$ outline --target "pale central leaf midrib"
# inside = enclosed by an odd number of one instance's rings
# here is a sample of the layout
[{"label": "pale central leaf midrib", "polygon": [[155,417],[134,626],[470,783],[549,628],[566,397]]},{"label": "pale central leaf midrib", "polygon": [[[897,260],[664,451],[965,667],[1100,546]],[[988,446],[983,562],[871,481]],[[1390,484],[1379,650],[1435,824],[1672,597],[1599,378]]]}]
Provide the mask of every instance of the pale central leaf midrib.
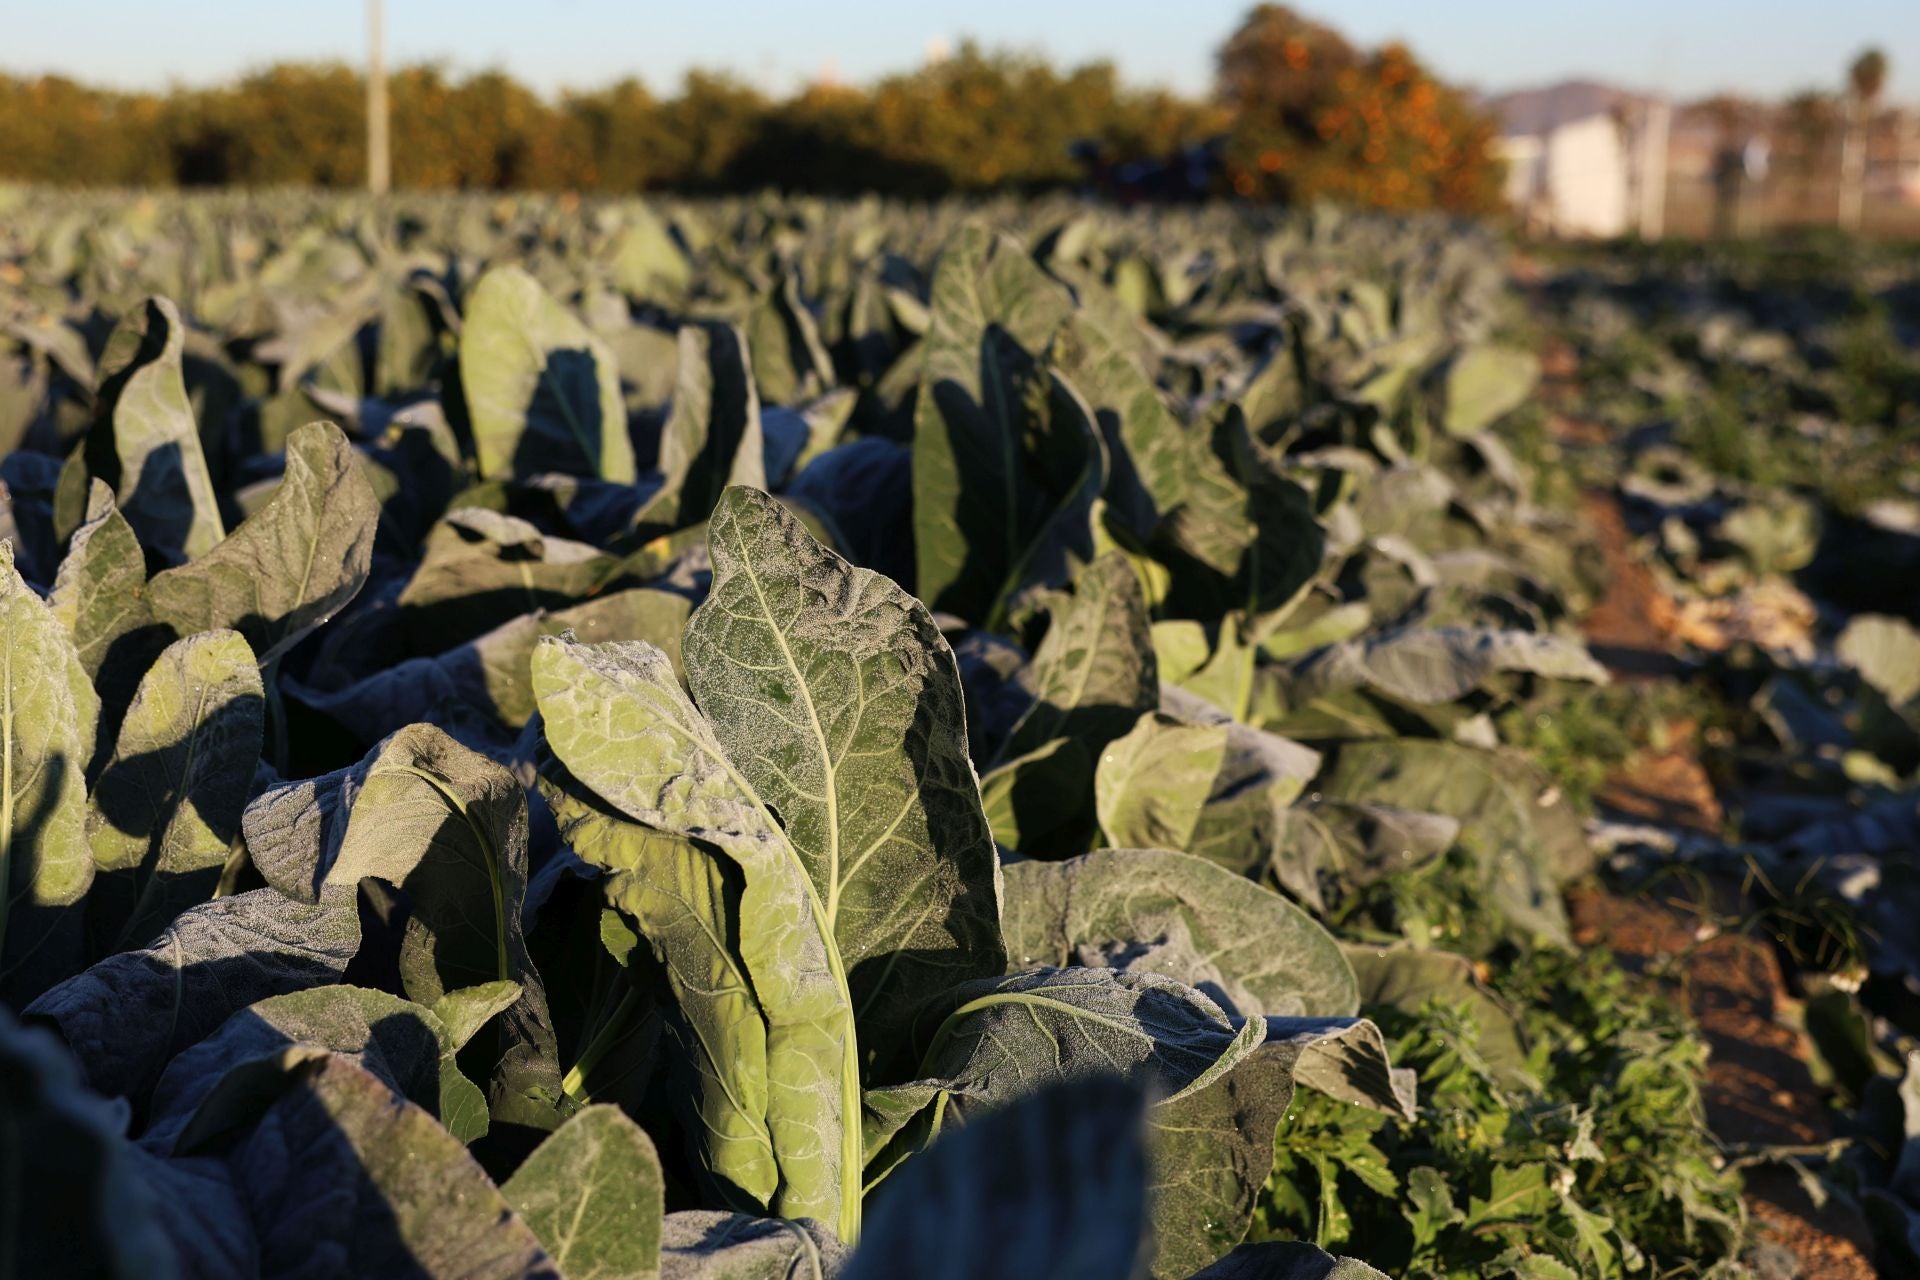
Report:
[{"label": "pale central leaf midrib", "polygon": [[826,886],[827,895],[824,907],[825,920],[830,940],[834,940],[836,955],[838,950],[834,932],[842,881],[840,873],[841,834],[838,810],[836,768],[811,690],[794,657],[767,598],[743,536],[737,548],[744,574],[754,591],[757,602],[799,692],[820,755],[824,786],[823,790],[828,841]]}]

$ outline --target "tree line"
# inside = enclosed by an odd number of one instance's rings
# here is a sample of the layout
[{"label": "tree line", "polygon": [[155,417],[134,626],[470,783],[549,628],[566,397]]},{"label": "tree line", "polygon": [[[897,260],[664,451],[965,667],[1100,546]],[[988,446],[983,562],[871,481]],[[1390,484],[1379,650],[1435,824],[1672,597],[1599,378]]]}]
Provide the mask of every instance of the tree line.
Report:
[{"label": "tree line", "polygon": [[[726,74],[692,71],[673,95],[656,96],[636,79],[548,100],[500,70],[458,76],[432,64],[399,69],[390,78],[393,184],[411,189],[728,192],[776,188],[833,193],[871,191],[910,197],[1055,188],[1102,180],[1207,143],[1218,158],[1205,172],[1213,193],[1298,201],[1326,197],[1390,207],[1484,211],[1499,197],[1492,126],[1398,45],[1365,52],[1281,6],[1261,5],[1221,49],[1217,91],[1203,100],[1126,84],[1108,62],[1060,69],[1037,57],[963,46],[951,57],[862,86],[817,83],[787,98],[771,97]],[[0,179],[69,186],[358,186],[366,173],[365,84],[357,68],[336,64],[278,64],[226,85],[145,94],[90,87],[57,76],[0,78]]]}]

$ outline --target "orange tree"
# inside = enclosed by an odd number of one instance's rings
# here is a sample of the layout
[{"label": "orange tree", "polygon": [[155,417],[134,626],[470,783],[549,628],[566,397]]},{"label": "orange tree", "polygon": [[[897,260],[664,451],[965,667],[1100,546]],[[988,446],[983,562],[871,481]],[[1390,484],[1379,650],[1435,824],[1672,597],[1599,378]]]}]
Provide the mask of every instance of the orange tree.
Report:
[{"label": "orange tree", "polygon": [[1464,213],[1485,213],[1499,206],[1502,170],[1492,151],[1493,127],[1461,93],[1441,83],[1402,46],[1393,42],[1368,53],[1356,50],[1336,32],[1278,5],[1259,5],[1222,47],[1218,56],[1218,97],[1233,116],[1227,171],[1234,191],[1246,197],[1292,201],[1333,200],[1399,210],[1435,208]]}]

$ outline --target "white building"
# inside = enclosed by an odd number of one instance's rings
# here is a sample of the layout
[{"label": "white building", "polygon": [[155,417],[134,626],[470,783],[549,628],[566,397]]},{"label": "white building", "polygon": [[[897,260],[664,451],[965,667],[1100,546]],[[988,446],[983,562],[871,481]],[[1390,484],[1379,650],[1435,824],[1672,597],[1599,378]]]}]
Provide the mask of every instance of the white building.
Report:
[{"label": "white building", "polygon": [[1505,196],[1532,233],[1558,236],[1611,238],[1635,232],[1650,238],[1659,237],[1664,206],[1669,114],[1666,104],[1588,82],[1508,95],[1487,103],[1503,126],[1497,149],[1508,165]]},{"label": "white building", "polygon": [[1618,237],[1633,226],[1633,195],[1627,143],[1620,126],[1610,114],[1598,114],[1556,126],[1542,134],[1510,136],[1500,139],[1500,153],[1508,164],[1506,195],[1510,204],[1523,213],[1530,228],[1546,234],[1579,237]]}]

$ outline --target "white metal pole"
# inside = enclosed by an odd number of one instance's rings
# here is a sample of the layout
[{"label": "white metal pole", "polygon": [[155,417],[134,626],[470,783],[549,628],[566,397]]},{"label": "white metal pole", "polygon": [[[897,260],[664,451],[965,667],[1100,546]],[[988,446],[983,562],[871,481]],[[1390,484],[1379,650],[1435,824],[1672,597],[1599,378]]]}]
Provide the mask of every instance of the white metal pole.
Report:
[{"label": "white metal pole", "polygon": [[369,31],[369,70],[367,90],[367,189],[374,195],[384,195],[390,187],[389,117],[386,71],[384,57],[383,0],[366,0]]},{"label": "white metal pole", "polygon": [[1866,107],[1858,94],[1849,94],[1848,115],[1842,150],[1838,218],[1841,228],[1850,232],[1858,231],[1862,222],[1866,154],[1865,135],[1869,123]]}]

